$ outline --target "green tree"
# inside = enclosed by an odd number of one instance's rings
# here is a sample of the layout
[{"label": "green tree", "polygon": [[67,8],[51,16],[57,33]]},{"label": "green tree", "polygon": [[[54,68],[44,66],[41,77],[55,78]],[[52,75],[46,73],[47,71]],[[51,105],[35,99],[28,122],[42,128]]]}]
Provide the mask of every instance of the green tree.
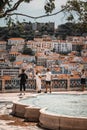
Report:
[{"label": "green tree", "polygon": [[65,14],[68,13],[67,21],[68,20],[72,20],[76,18],[76,14],[77,16],[78,21],[83,22],[87,22],[87,0],[67,0],[66,4],[62,6],[62,7],[58,12],[54,13],[51,12],[55,9],[55,0],[45,0],[45,5],[43,5],[46,13],[45,15],[33,17],[34,16],[30,16],[26,14],[24,14],[13,12],[16,10],[17,10],[21,3],[25,2],[29,3],[33,1],[34,0],[18,0],[14,2],[13,0],[0,0],[0,18],[6,17],[4,18],[8,19],[9,17],[8,23],[11,24],[11,16],[14,15],[20,15],[31,18],[36,19],[49,16],[55,15],[61,12],[64,12]]},{"label": "green tree", "polygon": [[83,45],[78,45],[77,47],[78,55],[81,56],[81,52],[83,48]]},{"label": "green tree", "polygon": [[10,62],[14,62],[16,59],[17,58],[13,56],[10,58]]},{"label": "green tree", "polygon": [[31,48],[25,48],[27,49],[23,50],[23,54],[30,55],[32,55],[33,57],[34,53]]},{"label": "green tree", "polygon": [[[36,17],[25,15],[27,14],[13,13],[13,11],[17,10],[21,3],[26,2],[27,3],[29,3],[34,0],[18,0],[14,2],[13,0],[0,0],[0,18],[6,17],[7,15],[7,17],[13,15],[22,15],[28,17],[34,18]],[[44,5],[44,9],[45,9],[47,14],[52,13],[52,11],[55,7],[55,3],[54,5],[55,0],[46,0],[46,4]]]},{"label": "green tree", "polygon": [[28,48],[26,42],[23,48],[22,54],[29,55],[35,55],[35,54],[32,50],[31,48]]},{"label": "green tree", "polygon": [[68,14],[67,20],[70,21],[74,20],[75,22],[75,19],[79,22],[87,23],[87,0],[68,0],[66,4],[67,5],[62,6],[63,10],[64,8],[64,13],[67,14],[66,17]]},{"label": "green tree", "polygon": [[12,64],[13,67],[13,63],[16,59],[16,57],[15,56],[11,56],[13,57],[9,57],[11,58],[9,59]]}]

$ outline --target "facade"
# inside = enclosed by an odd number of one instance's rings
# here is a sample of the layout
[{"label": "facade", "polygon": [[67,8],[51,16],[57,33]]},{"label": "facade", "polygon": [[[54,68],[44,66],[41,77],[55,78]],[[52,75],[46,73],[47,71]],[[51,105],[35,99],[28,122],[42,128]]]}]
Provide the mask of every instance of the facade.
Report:
[{"label": "facade", "polygon": [[28,41],[27,43],[27,47],[32,49],[36,51],[36,52],[40,52],[46,49],[52,50],[53,48],[53,41],[51,40],[40,38],[35,38],[34,41]]},{"label": "facade", "polygon": [[0,51],[5,50],[6,50],[6,46],[7,42],[5,41],[0,41]]},{"label": "facade", "polygon": [[81,56],[87,57],[87,49],[85,49],[81,51]]},{"label": "facade", "polygon": [[35,56],[23,55],[21,54],[16,57],[16,61],[23,61],[21,62],[25,61],[30,62],[35,61]]},{"label": "facade", "polygon": [[68,53],[72,51],[72,44],[71,43],[63,42],[59,43],[55,42],[54,44],[54,48],[55,52],[62,53]]},{"label": "facade", "polygon": [[37,66],[46,66],[46,62],[47,58],[45,54],[43,53],[37,53],[36,56],[36,62]]},{"label": "facade", "polygon": [[20,45],[26,41],[22,38],[11,38],[9,39],[8,40],[8,45],[19,45],[20,43]]},{"label": "facade", "polygon": [[0,76],[8,76],[17,77],[19,73],[19,67],[2,67],[4,68],[0,67]]},{"label": "facade", "polygon": [[82,43],[84,41],[84,37],[78,36],[68,36],[67,39],[68,43],[69,42],[75,43],[74,42],[78,43]]},{"label": "facade", "polygon": [[19,55],[21,54],[15,51],[13,52],[14,51],[10,52],[9,53],[9,58],[13,57],[17,58],[16,57]]}]

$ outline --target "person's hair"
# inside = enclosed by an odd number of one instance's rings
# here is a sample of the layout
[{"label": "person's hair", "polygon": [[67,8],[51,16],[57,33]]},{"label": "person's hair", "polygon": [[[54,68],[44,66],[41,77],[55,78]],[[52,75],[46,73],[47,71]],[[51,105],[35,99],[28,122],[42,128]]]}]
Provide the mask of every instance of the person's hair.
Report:
[{"label": "person's hair", "polygon": [[39,69],[38,71],[37,69],[36,74],[40,73]]},{"label": "person's hair", "polygon": [[86,70],[82,69],[82,73],[83,72]]},{"label": "person's hair", "polygon": [[38,73],[38,71],[36,71],[36,76]]},{"label": "person's hair", "polygon": [[22,69],[22,73],[26,72],[24,71],[26,70]]},{"label": "person's hair", "polygon": [[50,71],[49,67],[48,69],[47,67],[47,71]]}]

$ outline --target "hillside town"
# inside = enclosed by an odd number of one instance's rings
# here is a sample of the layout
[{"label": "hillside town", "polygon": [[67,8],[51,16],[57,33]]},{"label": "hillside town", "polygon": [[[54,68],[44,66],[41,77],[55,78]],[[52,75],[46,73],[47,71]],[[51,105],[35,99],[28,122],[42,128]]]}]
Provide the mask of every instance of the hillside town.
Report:
[{"label": "hillside town", "polygon": [[55,0],[15,0],[17,1],[9,0],[0,0],[0,130],[57,130],[87,130],[87,0],[65,0],[61,1]]},{"label": "hillside town", "polygon": [[[65,39],[67,40],[63,40],[51,39],[53,38],[47,35],[45,35],[41,38],[34,38],[34,40],[25,41],[25,39],[16,37],[17,38],[9,38],[7,42],[5,41],[0,41],[0,78],[2,79],[9,80],[13,79],[18,78],[18,75],[21,71],[21,69],[25,69],[29,79],[35,78],[34,77],[34,73],[38,70],[40,71],[43,76],[47,68],[51,68],[50,69],[52,73],[52,77],[58,79],[76,78],[76,79],[80,78],[80,75],[79,74],[83,68],[84,69],[87,70],[87,37],[77,36],[69,36]],[[29,54],[28,53],[24,53],[23,52],[24,50],[28,51],[26,49],[28,49],[33,52]]]}]

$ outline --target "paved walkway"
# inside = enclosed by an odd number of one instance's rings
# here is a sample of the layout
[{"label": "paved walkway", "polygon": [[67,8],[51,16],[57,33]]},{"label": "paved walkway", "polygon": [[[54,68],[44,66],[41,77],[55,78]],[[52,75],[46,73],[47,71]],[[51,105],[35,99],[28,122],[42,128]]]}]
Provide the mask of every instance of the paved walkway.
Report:
[{"label": "paved walkway", "polygon": [[0,130],[44,130],[36,125],[38,124],[36,123],[27,122],[27,123],[23,121],[24,120],[16,117],[12,117],[14,116],[10,115],[12,106],[12,102],[15,101],[21,100],[19,99],[21,98],[28,97],[32,95],[37,95],[33,93],[27,93],[24,95],[23,96],[19,96],[19,93],[0,93]]}]

